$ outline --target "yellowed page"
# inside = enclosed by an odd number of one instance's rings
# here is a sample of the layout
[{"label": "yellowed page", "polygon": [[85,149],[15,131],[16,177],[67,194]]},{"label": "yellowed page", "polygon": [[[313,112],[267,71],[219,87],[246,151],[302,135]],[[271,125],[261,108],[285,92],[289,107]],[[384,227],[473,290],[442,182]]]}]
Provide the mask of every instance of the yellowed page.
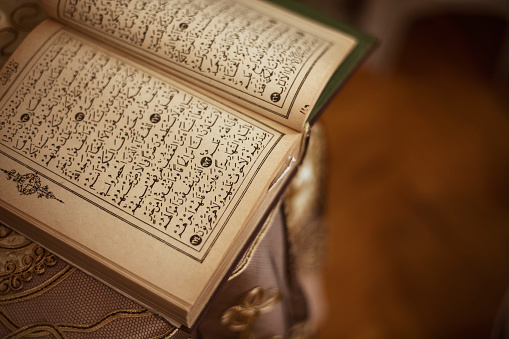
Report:
[{"label": "yellowed page", "polygon": [[[203,302],[219,282],[211,278],[224,275],[249,231],[246,219],[262,201],[276,175],[300,141],[300,134],[281,126],[269,126],[270,120],[251,118],[228,106],[208,98],[173,80],[106,50],[103,46],[53,21],[46,21],[30,35],[0,73],[0,205],[9,216],[5,222],[17,224],[11,226],[36,239],[53,251],[117,288],[129,290],[130,296],[152,307],[177,323],[189,326],[193,320],[186,316],[200,298]],[[143,289],[153,296],[146,299]]]},{"label": "yellowed page", "polygon": [[354,38],[315,24],[280,8],[262,1],[250,0],[178,0],[156,1],[135,0],[131,1],[98,0],[45,0],[46,10],[54,17],[65,24],[108,41],[119,48],[124,48],[159,67],[166,68],[178,76],[202,85],[207,84],[209,90],[239,104],[297,130],[302,130],[305,121],[326,82],[356,43]]}]

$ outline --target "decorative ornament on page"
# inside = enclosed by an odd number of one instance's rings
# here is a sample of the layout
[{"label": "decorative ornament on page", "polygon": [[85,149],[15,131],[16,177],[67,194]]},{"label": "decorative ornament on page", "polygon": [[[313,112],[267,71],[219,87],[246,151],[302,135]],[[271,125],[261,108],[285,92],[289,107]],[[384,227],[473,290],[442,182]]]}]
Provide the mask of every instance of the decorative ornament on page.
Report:
[{"label": "decorative ornament on page", "polygon": [[41,275],[46,272],[46,268],[54,266],[57,262],[57,257],[40,246],[11,230],[0,223],[0,254],[3,264],[0,268],[0,293],[4,293],[21,290],[24,286],[34,278],[34,275]]},{"label": "decorative ornament on page", "polygon": [[55,199],[61,203],[65,203],[56,197],[53,193],[49,191],[49,187],[47,185],[43,186],[42,185],[40,177],[37,174],[31,173],[24,174],[22,175],[13,170],[8,171],[4,169],[0,169],[3,172],[7,175],[7,179],[13,181],[17,183],[17,190],[23,195],[28,195],[37,194],[37,197],[40,198]]},{"label": "decorative ornament on page", "polygon": [[272,310],[281,300],[282,296],[279,290],[275,289],[265,290],[260,287],[256,287],[244,294],[244,295],[240,301],[239,305],[231,307],[224,312],[221,318],[221,323],[228,326],[229,329],[235,332],[240,332],[239,338],[254,338],[253,329],[256,321],[262,313],[266,313]]}]

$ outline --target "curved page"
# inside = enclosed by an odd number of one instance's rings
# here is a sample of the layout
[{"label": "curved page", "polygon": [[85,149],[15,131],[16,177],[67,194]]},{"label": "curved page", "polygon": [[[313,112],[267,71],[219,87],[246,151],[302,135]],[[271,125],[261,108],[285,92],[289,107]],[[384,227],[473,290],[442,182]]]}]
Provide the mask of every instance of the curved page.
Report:
[{"label": "curved page", "polygon": [[131,1],[97,0],[45,0],[46,10],[54,17],[65,24],[108,41],[116,47],[125,49],[151,63],[217,94],[297,130],[301,130],[320,93],[335,70],[357,43],[355,38],[312,22],[283,9],[262,1],[220,0],[177,0],[155,1],[135,0]]}]

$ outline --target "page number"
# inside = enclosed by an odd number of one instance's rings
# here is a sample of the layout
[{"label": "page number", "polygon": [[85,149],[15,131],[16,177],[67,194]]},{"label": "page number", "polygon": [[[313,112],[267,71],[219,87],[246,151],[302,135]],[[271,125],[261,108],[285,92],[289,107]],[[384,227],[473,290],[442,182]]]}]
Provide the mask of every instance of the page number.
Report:
[{"label": "page number", "polygon": [[307,114],[308,113],[310,109],[310,105],[305,105],[305,106],[301,108],[300,113],[305,114]]}]

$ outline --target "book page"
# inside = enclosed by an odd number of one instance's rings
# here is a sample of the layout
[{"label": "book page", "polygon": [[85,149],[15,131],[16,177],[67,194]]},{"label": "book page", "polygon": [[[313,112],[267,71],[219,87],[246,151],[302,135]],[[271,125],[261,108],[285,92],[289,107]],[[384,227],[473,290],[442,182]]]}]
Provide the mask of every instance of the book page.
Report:
[{"label": "book page", "polygon": [[[254,120],[216,102],[212,101],[169,79],[160,78],[153,72],[113,54],[53,22],[44,22],[2,70],[0,81],[0,198],[69,241],[73,241],[114,266],[127,267],[127,273],[150,281],[151,274],[163,281],[165,291],[181,290],[188,300],[195,298],[230,245],[225,239],[234,240],[254,205],[263,196],[272,178],[300,137],[287,134],[292,130],[268,126],[265,120]],[[166,266],[164,272],[152,272],[153,265],[163,262]],[[129,259],[136,254],[147,258],[150,264]],[[191,286],[186,286],[193,275],[205,277]],[[182,276],[181,282],[171,277]]]},{"label": "book page", "polygon": [[311,23],[289,12],[264,2],[231,0],[178,0],[156,1],[135,0],[131,1],[95,0],[46,0],[46,7],[50,14],[65,24],[107,40],[119,47],[128,49],[160,67],[167,68],[187,80],[207,84],[209,90],[256,111],[295,129],[300,130],[325,84],[334,71],[356,43],[354,38]]}]

